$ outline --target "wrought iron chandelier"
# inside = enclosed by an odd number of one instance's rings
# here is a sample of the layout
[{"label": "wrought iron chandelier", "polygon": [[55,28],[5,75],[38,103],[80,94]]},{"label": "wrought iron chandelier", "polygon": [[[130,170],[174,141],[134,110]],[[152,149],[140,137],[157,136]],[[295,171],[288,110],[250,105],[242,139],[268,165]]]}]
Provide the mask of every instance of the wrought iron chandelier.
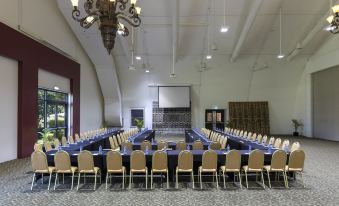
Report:
[{"label": "wrought iron chandelier", "polygon": [[327,20],[330,24],[327,30],[334,34],[335,34],[339,33],[339,5],[336,5],[332,7],[333,14],[328,17]]},{"label": "wrought iron chandelier", "polygon": [[124,21],[134,27],[140,26],[141,22],[140,16],[141,8],[136,6],[136,0],[131,0],[131,4],[129,8],[128,7],[128,12],[124,12],[127,7],[128,0],[85,0],[84,9],[86,13],[86,17],[80,17],[80,11],[78,7],[79,0],[71,0],[73,5],[73,9],[72,14],[73,19],[80,23],[80,26],[87,29],[87,28],[91,27],[94,23],[98,21],[101,34],[104,45],[110,55],[112,49],[114,48],[116,33],[117,33],[125,37],[129,35],[129,31],[125,25],[120,22],[120,20]]}]

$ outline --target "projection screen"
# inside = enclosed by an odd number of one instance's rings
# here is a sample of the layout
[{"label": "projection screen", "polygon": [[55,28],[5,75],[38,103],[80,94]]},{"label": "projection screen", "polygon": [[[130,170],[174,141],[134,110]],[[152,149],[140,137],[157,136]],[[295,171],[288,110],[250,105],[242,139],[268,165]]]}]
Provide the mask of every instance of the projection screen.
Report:
[{"label": "projection screen", "polygon": [[159,86],[158,89],[158,94],[159,108],[189,108],[190,106],[190,87],[188,86]]}]

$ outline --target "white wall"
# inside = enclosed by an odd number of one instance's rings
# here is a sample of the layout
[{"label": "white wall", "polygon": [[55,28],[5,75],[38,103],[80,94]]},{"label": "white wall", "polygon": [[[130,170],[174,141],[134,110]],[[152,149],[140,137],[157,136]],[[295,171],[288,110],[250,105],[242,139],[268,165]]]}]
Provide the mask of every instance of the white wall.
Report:
[{"label": "white wall", "polygon": [[177,77],[173,79],[169,77],[171,70],[171,56],[150,56],[149,61],[154,69],[148,74],[141,70],[139,65],[139,70],[135,71],[127,70],[128,66],[125,62],[125,58],[121,56],[116,58],[119,69],[119,77],[122,89],[123,109],[124,125],[127,129],[130,125],[130,107],[145,107],[145,125],[150,128],[152,125],[152,101],[157,100],[156,89],[148,87],[148,84],[192,84],[191,94],[192,108],[192,127],[204,127],[204,111],[208,108],[221,108],[228,109],[228,102],[233,101],[269,101],[271,132],[273,134],[291,134],[293,130],[291,123],[291,119],[295,117],[294,109],[298,83],[307,60],[305,56],[298,57],[293,62],[289,62],[278,60],[273,56],[263,56],[269,68],[257,71],[253,73],[251,69],[256,59],[256,56],[244,56],[234,63],[229,63],[229,57],[224,55],[214,55],[213,60],[208,63],[208,70],[203,72],[198,72],[199,68],[200,56],[187,56],[176,63],[176,71]]},{"label": "white wall", "polygon": [[2,0],[0,3],[0,20],[13,28],[17,29],[19,24],[24,30],[34,36],[51,44],[67,53],[79,62],[81,66],[81,75],[80,114],[80,127],[82,132],[83,131],[97,128],[103,125],[103,102],[102,95],[95,70],[92,63],[69,27],[59,10],[56,1],[52,0],[35,0],[31,1],[21,0]]},{"label": "white wall", "polygon": [[12,160],[17,158],[17,125],[18,91],[18,65],[17,61],[12,60],[5,57],[0,56],[0,97],[1,95],[0,112],[1,116],[0,121],[0,132],[1,130],[0,139],[0,163],[7,161]]},{"label": "white wall", "polygon": [[53,90],[55,86],[59,87],[59,89],[61,92],[70,93],[70,81],[69,79],[52,73],[44,70],[43,69],[39,69],[38,74],[38,86],[42,88]]}]

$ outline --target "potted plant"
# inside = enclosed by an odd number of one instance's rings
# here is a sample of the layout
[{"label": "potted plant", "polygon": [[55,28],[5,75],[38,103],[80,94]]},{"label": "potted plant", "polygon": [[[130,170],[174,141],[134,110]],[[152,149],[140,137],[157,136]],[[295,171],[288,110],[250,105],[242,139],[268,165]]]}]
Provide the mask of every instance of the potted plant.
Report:
[{"label": "potted plant", "polygon": [[144,124],[144,121],[137,118],[134,119],[137,129],[138,127],[139,132],[140,131]]},{"label": "potted plant", "polygon": [[37,133],[41,136],[42,140],[42,143],[47,142],[52,142],[54,138],[54,134],[51,129],[47,128],[46,128],[41,131],[43,132],[39,132]]},{"label": "potted plant", "polygon": [[292,121],[294,128],[293,136],[299,136],[298,129],[298,128],[303,126],[302,122],[298,120],[294,119],[292,119]]}]

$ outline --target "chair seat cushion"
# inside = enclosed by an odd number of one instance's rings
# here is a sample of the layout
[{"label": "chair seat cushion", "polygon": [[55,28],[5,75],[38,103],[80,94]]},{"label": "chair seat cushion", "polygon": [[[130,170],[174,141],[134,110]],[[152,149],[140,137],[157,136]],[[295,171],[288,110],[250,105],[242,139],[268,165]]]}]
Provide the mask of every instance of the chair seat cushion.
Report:
[{"label": "chair seat cushion", "polygon": [[226,172],[240,172],[240,169],[229,169],[225,167],[227,166],[221,166],[220,169],[221,171]]},{"label": "chair seat cushion", "polygon": [[147,167],[144,169],[139,169],[141,170],[135,169],[134,169],[129,170],[133,173],[146,173],[147,169]]},{"label": "chair seat cushion", "polygon": [[257,169],[249,168],[248,165],[246,165],[242,167],[244,171],[249,172],[260,172],[263,170],[261,169]]},{"label": "chair seat cushion", "polygon": [[122,173],[126,171],[124,170],[126,170],[124,166],[123,165],[121,169],[113,170],[108,169],[107,172],[110,173]]},{"label": "chair seat cushion", "polygon": [[299,172],[303,171],[303,168],[289,168],[289,167],[287,164],[285,167],[285,171],[295,171]]},{"label": "chair seat cushion", "polygon": [[97,174],[98,172],[99,170],[100,172],[100,168],[98,167],[94,167],[93,170],[81,170],[78,172],[83,173],[93,173]]},{"label": "chair seat cushion", "polygon": [[73,165],[70,170],[56,170],[57,173],[75,173],[77,171],[77,167],[73,167]]},{"label": "chair seat cushion", "polygon": [[33,172],[38,173],[49,173],[49,174],[54,172],[55,171],[55,167],[48,167],[48,169],[46,170],[36,170]]},{"label": "chair seat cushion", "polygon": [[191,172],[194,170],[192,169],[179,169],[177,166],[176,171],[177,172]]},{"label": "chair seat cushion", "polygon": [[199,169],[200,172],[216,172],[216,169],[206,169],[201,167],[203,166],[200,166]]}]

